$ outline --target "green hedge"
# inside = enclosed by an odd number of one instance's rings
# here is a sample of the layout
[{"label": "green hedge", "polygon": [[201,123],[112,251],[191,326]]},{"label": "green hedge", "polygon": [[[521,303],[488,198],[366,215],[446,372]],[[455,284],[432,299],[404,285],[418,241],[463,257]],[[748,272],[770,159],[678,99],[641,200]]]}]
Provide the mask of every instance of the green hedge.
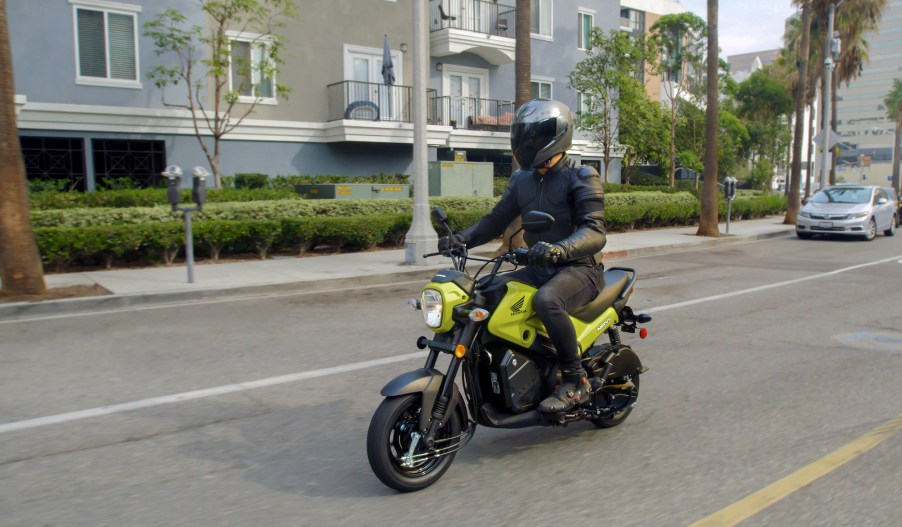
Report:
[{"label": "green hedge", "polygon": [[[81,208],[118,208],[168,206],[167,189],[150,188],[137,190],[115,190],[85,193],[75,192],[34,192],[29,195],[30,210],[43,210]],[[207,189],[207,203],[240,202],[295,199],[300,200],[304,198],[292,189],[246,189],[225,188],[221,189]],[[191,205],[191,189],[182,189],[181,194],[181,202],[185,205]]]},{"label": "green hedge", "polygon": [[[215,260],[226,254],[255,253],[264,259],[273,250],[300,255],[324,244],[336,250],[364,250],[380,245],[397,247],[403,243],[404,236],[410,226],[410,211],[401,212],[348,216],[313,215],[277,218],[209,219],[197,221],[194,225],[195,252],[200,256],[206,255]],[[59,271],[76,262],[111,267],[115,261],[136,261],[171,264],[184,247],[185,240],[182,222],[161,220],[110,225],[58,226],[40,226],[35,229],[38,245],[45,264]],[[673,200],[640,199],[620,204],[609,204],[606,209],[606,222],[609,232],[637,228],[692,224],[698,218],[700,203],[677,198]],[[757,217],[784,211],[786,202],[783,196],[738,197],[733,203],[733,219]],[[435,202],[447,210],[453,231],[459,231],[477,222],[489,208],[462,207],[467,198],[446,198]],[[726,202],[721,201],[721,217],[725,216]],[[475,200],[485,206],[485,201]]]}]

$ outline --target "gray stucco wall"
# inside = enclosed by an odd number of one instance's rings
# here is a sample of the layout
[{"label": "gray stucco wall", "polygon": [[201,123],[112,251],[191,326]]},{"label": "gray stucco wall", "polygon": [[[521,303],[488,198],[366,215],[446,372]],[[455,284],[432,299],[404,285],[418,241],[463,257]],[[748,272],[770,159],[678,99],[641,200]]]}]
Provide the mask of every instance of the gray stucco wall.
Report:
[{"label": "gray stucco wall", "polygon": [[[138,42],[139,79],[143,89],[93,86],[76,84],[76,52],[73,5],[64,0],[8,0],[7,5],[16,94],[25,94],[29,102],[59,103],[154,108],[163,106],[160,93],[145,74],[162,60],[154,56],[152,41],[139,35]],[[137,15],[138,34],[143,34],[143,24],[169,8],[176,8],[188,18],[190,24],[203,24],[196,2],[186,2],[182,0],[122,0],[118,3],[140,6],[142,10]]]}]

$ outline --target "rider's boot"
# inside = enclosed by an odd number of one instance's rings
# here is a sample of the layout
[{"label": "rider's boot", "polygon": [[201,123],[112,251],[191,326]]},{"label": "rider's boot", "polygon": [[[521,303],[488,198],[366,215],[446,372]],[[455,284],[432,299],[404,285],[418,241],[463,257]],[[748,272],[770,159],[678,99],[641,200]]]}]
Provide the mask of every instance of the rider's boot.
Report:
[{"label": "rider's boot", "polygon": [[562,381],[556,388],[554,392],[540,403],[540,411],[544,413],[555,413],[566,412],[576,405],[585,401],[588,397],[590,392],[590,388],[584,368],[576,368],[562,370]]}]

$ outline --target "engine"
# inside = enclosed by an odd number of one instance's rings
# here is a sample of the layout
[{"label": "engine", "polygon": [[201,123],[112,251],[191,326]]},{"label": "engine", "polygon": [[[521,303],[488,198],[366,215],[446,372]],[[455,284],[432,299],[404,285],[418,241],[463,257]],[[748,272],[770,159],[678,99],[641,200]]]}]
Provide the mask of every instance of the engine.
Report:
[{"label": "engine", "polygon": [[500,345],[486,347],[486,357],[480,362],[479,371],[480,387],[484,398],[498,409],[519,413],[535,408],[543,398],[543,386],[546,382],[547,373],[543,371],[537,363],[524,354]]}]

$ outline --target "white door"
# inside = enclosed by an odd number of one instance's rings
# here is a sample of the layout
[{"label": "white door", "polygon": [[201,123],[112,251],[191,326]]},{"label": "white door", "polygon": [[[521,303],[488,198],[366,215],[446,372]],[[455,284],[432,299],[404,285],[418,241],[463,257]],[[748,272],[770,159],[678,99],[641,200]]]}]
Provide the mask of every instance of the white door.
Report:
[{"label": "white door", "polygon": [[469,122],[478,121],[477,117],[481,116],[485,110],[486,105],[484,99],[488,92],[488,75],[486,71],[475,69],[453,69],[446,67],[443,90],[444,94],[448,96],[449,112],[449,118],[456,127],[462,128],[469,127]]},{"label": "white door", "polygon": [[[407,94],[404,87],[384,85],[382,73],[383,58],[381,49],[352,47],[345,47],[345,79],[351,81],[346,87],[347,110],[344,117],[365,120],[389,120],[398,121],[403,120],[402,110],[404,106],[401,98]],[[401,56],[393,51],[392,56],[396,79],[401,78],[400,71]]]}]

